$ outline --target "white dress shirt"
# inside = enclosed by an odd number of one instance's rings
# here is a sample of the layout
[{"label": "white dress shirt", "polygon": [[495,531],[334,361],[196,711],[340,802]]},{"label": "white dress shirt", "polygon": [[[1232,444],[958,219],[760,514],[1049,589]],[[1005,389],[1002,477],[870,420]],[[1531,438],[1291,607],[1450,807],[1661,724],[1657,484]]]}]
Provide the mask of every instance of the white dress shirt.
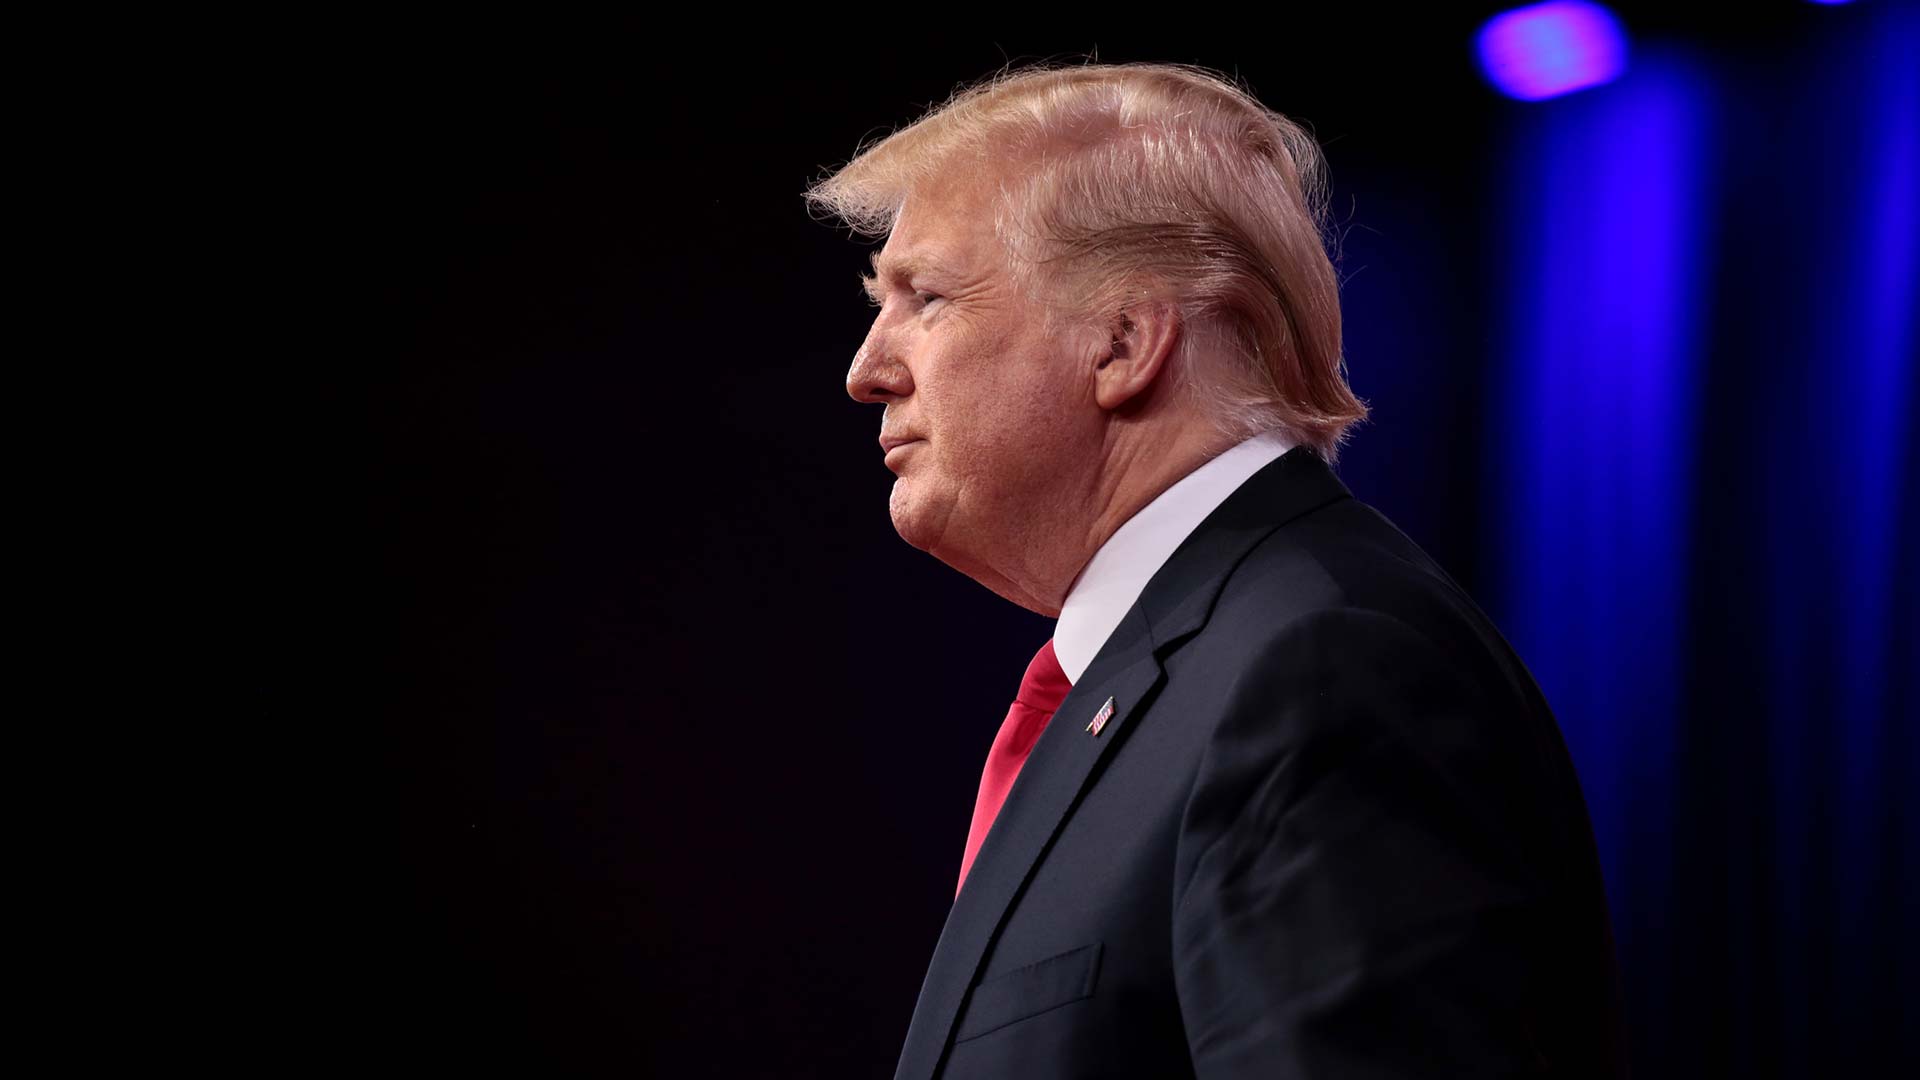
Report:
[{"label": "white dress shirt", "polygon": [[1068,678],[1076,684],[1147,584],[1185,538],[1251,476],[1294,446],[1277,431],[1256,435],[1217,456],[1179,480],[1122,524],[1092,557],[1071,586],[1053,635],[1055,655]]}]

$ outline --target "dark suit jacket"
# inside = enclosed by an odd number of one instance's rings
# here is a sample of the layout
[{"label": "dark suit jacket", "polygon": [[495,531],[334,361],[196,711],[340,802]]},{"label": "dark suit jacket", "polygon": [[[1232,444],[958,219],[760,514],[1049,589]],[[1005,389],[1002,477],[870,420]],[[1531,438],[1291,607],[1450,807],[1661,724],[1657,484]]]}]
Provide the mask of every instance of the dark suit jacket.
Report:
[{"label": "dark suit jacket", "polygon": [[[1294,449],[1252,477],[1201,525],[1159,570],[1038,739],[958,895],[930,964],[897,1070],[897,1078],[1602,1076],[1622,1072],[1613,953],[1595,848],[1576,777],[1549,709],[1526,670],[1484,615],[1442,570],[1382,516],[1356,499],[1309,448]],[[1115,711],[1097,736],[1086,726],[1110,697]]]}]

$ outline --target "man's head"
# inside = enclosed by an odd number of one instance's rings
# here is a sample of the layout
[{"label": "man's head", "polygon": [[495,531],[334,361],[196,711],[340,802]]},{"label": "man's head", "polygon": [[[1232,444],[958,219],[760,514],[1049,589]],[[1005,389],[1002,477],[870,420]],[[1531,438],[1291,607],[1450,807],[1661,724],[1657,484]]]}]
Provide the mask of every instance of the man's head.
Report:
[{"label": "man's head", "polygon": [[1342,376],[1337,285],[1319,233],[1320,159],[1309,136],[1232,85],[1197,69],[1163,65],[1089,66],[1007,73],[962,92],[946,105],[868,149],[809,192],[809,199],[869,235],[889,237],[866,288],[881,308],[847,378],[853,397],[886,405],[881,438],[919,439],[886,455],[897,475],[891,513],[904,538],[1035,611],[1053,608],[1083,561],[1119,523],[1190,468],[1253,433],[1276,428],[1333,460],[1345,430],[1365,415]]}]

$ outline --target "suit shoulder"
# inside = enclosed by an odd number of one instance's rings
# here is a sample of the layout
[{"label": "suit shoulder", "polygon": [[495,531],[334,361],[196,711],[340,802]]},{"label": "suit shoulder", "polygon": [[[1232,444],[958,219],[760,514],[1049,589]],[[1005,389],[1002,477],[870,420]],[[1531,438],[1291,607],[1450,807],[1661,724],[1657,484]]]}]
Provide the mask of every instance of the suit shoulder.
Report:
[{"label": "suit shoulder", "polygon": [[1253,546],[1222,587],[1220,615],[1252,614],[1234,610],[1236,605],[1251,605],[1265,614],[1261,622],[1285,621],[1285,617],[1343,608],[1370,611],[1420,624],[1422,610],[1436,604],[1449,609],[1472,605],[1466,594],[1438,564],[1375,508],[1357,499],[1343,498],[1286,523]]},{"label": "suit shoulder", "polygon": [[1252,653],[1310,623],[1398,628],[1391,636],[1422,646],[1497,699],[1538,698],[1538,689],[1492,621],[1442,567],[1375,508],[1357,499],[1343,498],[1286,523],[1258,542],[1225,580],[1206,635],[1230,638]]}]

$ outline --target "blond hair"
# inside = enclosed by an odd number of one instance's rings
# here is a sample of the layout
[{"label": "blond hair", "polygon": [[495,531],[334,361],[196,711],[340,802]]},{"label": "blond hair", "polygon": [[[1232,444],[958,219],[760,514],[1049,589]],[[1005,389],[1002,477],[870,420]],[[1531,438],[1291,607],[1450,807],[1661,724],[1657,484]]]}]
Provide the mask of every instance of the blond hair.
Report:
[{"label": "blond hair", "polygon": [[[1001,178],[993,222],[1017,284],[1052,311],[1079,318],[1113,318],[1130,302],[1149,297],[1177,303],[1187,326],[1173,364],[1174,378],[1235,439],[1276,428],[1333,462],[1349,429],[1368,413],[1345,381],[1337,278],[1327,251],[1324,162],[1310,134],[1216,72],[1182,64],[1090,64],[1005,70],[962,90],[921,119],[857,152],[856,158],[807,190],[808,202],[869,237],[889,234],[910,192],[960,168],[993,168]],[[1208,337],[1223,345],[1208,363],[1195,354]]]}]

